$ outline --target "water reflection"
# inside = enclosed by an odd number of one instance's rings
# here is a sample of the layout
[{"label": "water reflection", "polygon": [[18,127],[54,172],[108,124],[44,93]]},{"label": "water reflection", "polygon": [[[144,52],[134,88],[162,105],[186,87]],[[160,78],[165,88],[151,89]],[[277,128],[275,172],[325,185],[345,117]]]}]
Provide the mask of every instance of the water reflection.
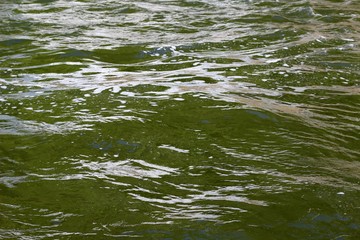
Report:
[{"label": "water reflection", "polygon": [[97,163],[92,161],[87,163],[83,161],[78,162],[83,165],[84,168],[88,168],[90,170],[90,176],[93,172],[97,176],[101,175],[108,176],[106,175],[113,176],[119,176],[126,177],[126,176],[143,179],[144,178],[159,178],[164,175],[170,175],[168,174],[175,175],[176,173],[176,169],[160,166],[153,164],[148,163],[142,160],[125,160],[127,161],[113,162],[105,162]]}]

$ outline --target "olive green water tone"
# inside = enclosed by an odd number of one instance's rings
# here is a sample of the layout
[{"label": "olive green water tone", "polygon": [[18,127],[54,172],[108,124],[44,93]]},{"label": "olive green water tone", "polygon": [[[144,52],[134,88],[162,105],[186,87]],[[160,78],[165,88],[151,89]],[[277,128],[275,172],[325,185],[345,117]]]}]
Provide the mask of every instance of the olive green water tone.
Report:
[{"label": "olive green water tone", "polygon": [[179,239],[294,240],[360,240],[360,1],[356,0],[138,0],[1,0],[0,5],[0,239]]}]

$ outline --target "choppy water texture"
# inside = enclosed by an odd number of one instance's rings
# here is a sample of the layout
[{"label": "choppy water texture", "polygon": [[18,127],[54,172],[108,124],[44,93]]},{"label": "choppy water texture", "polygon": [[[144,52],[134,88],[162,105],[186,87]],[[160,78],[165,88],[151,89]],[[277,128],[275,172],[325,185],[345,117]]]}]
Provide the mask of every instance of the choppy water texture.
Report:
[{"label": "choppy water texture", "polygon": [[360,80],[360,2],[355,0],[296,0],[292,1],[190,0],[157,1],[153,0],[118,1],[114,0],[2,0],[0,4],[0,239],[110,239],[114,238],[173,239],[360,239]]}]

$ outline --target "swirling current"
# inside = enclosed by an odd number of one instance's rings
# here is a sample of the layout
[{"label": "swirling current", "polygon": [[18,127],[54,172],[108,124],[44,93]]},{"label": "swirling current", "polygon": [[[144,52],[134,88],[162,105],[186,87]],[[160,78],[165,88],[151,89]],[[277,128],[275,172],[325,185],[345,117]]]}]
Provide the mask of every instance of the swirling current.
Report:
[{"label": "swirling current", "polygon": [[360,239],[360,2],[356,0],[136,0],[2,0],[0,4],[0,239],[309,239]]}]

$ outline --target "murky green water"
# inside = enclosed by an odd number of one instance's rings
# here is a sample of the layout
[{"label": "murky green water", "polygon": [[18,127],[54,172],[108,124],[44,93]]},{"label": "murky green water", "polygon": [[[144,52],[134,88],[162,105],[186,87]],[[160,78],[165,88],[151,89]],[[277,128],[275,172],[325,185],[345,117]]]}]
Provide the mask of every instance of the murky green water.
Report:
[{"label": "murky green water", "polygon": [[242,239],[360,239],[360,2],[356,0],[296,0],[292,1],[190,0],[157,1],[153,0],[118,1],[112,0],[2,0],[0,4],[0,239]]}]

